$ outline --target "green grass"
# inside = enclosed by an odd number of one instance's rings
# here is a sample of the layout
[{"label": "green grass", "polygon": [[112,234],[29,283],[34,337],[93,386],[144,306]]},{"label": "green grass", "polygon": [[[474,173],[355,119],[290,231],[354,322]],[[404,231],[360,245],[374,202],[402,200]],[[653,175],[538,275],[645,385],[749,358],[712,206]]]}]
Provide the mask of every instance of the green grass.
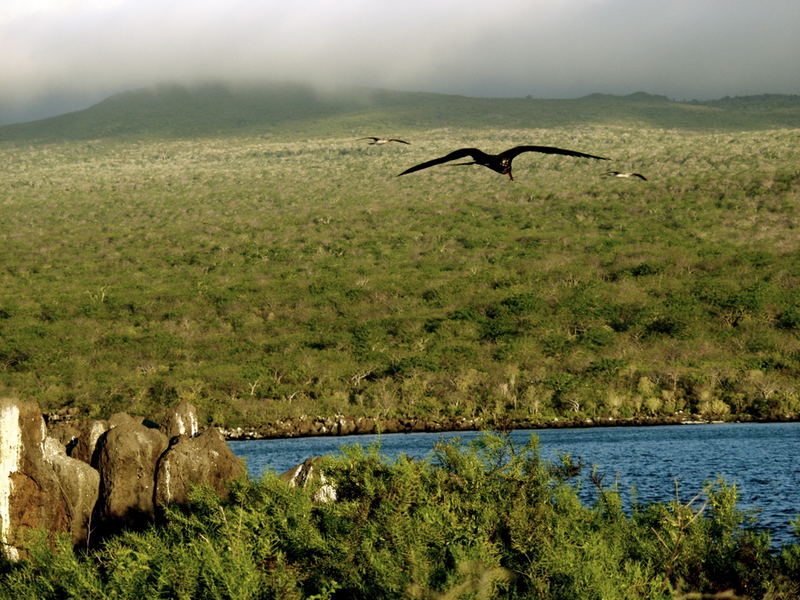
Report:
[{"label": "green grass", "polygon": [[[343,414],[356,416],[619,417],[690,413],[714,417],[740,413],[769,419],[798,413],[800,361],[800,235],[800,148],[797,129],[709,132],[617,126],[578,126],[541,129],[454,128],[404,130],[412,146],[369,147],[353,138],[369,132],[287,141],[245,135],[168,140],[116,138],[78,142],[0,146],[0,231],[0,392],[38,400],[46,411],[70,405],[97,417],[122,409],[147,415],[180,398],[197,403],[210,423],[252,424],[285,416]],[[553,145],[611,157],[610,163],[528,153],[515,159],[515,183],[482,167],[441,166],[399,178],[394,175],[414,164],[466,145],[497,151],[522,143]],[[649,182],[601,178],[607,168],[642,171]]]}]

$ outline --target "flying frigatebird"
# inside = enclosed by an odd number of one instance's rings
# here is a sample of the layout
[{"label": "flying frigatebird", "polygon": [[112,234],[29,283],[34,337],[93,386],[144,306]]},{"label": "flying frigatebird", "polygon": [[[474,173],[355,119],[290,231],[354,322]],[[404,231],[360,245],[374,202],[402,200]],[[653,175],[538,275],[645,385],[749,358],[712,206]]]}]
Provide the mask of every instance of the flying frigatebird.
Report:
[{"label": "flying frigatebird", "polygon": [[513,180],[512,171],[512,160],[521,153],[528,152],[536,152],[550,154],[556,154],[602,160],[611,160],[607,158],[575,151],[546,146],[534,146],[526,145],[512,148],[495,155],[488,154],[476,148],[464,148],[456,150],[442,157],[427,161],[414,166],[397,175],[404,175],[440,164],[467,157],[471,157],[474,162],[456,163],[460,165],[471,165],[475,164],[484,166],[500,174],[508,175],[509,179]]},{"label": "flying frigatebird", "polygon": [[632,172],[608,171],[602,175],[607,176],[621,178],[638,178],[642,180],[647,181],[646,177],[639,173]]},{"label": "flying frigatebird", "polygon": [[372,136],[358,138],[358,140],[372,140],[368,145],[379,145],[386,144],[390,142],[396,142],[404,144],[410,144],[410,142],[399,139],[393,138],[383,138]]}]

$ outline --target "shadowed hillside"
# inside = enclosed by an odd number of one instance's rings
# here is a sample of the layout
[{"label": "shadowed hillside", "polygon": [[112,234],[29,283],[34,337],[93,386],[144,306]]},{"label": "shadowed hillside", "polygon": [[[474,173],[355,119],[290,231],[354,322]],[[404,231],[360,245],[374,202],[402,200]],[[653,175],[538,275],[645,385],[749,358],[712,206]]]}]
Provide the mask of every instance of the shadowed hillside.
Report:
[{"label": "shadowed hillside", "polygon": [[111,97],[87,109],[37,121],[0,127],[0,141],[35,141],[50,142],[109,138],[119,136],[169,139],[236,134],[260,134],[280,137],[342,135],[370,130],[390,131],[450,127],[543,128],[592,124],[706,130],[751,130],[771,128],[800,127],[800,96],[770,95],[730,98],[707,102],[676,102],[662,96],[639,93],[623,96],[596,94],[577,99],[546,100],[530,98],[496,99],[425,93],[398,92],[361,88],[322,92],[303,86],[290,84],[233,88],[215,83],[193,87],[172,85],[126,92]]}]

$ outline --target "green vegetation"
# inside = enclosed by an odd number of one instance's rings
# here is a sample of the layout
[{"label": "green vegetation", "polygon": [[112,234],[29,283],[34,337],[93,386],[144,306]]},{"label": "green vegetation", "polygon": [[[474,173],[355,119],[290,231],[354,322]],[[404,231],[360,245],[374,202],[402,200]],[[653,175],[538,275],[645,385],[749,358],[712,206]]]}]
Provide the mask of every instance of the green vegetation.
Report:
[{"label": "green vegetation", "polygon": [[[73,406],[86,416],[106,416],[119,410],[151,416],[179,399],[194,402],[210,425],[251,425],[288,416],[479,417],[489,420],[686,416],[796,418],[800,412],[800,156],[798,99],[780,96],[724,99],[713,103],[677,103],[642,93],[623,98],[596,95],[572,101],[498,100],[383,92],[315,95],[291,86],[263,91],[167,88],[120,95],[83,112],[0,129],[0,394],[36,399],[45,411]],[[595,503],[582,505],[574,478],[580,469],[567,457],[555,465],[541,461],[534,438],[526,448],[511,448],[503,437],[486,437],[473,447],[441,445],[432,464],[401,459],[395,463],[356,447],[324,464],[339,500],[315,505],[313,490],[289,489],[272,474],[239,483],[227,503],[200,489],[187,509],[170,508],[151,529],[121,534],[85,551],[33,541],[27,562],[0,565],[0,598],[694,598],[698,597],[797,598],[800,567],[798,544],[772,551],[769,537],[736,508],[736,489],[719,480],[695,497],[678,497],[672,502],[624,509],[621,492],[594,473]],[[442,166],[396,179],[402,169],[458,147],[475,146],[493,152],[528,143],[559,146],[611,157],[611,164],[530,153],[515,160],[515,183],[480,167]],[[399,135],[414,145],[371,147],[354,139],[366,135]],[[601,178],[607,168],[643,172],[649,182]]]},{"label": "green vegetation", "polygon": [[622,494],[593,473],[596,501],[589,507],[579,500],[574,479],[580,470],[567,455],[553,464],[540,459],[535,436],[525,447],[514,447],[503,437],[489,435],[468,446],[440,443],[432,463],[402,459],[390,464],[375,449],[350,448],[342,457],[326,459],[323,467],[339,498],[331,503],[314,503],[315,486],[294,490],[269,473],[258,481],[241,481],[224,504],[209,491],[197,490],[189,508],[169,508],[156,526],[110,538],[96,549],[74,553],[64,541],[54,548],[42,540],[32,545],[28,561],[0,566],[0,598],[19,600],[127,598],[280,599],[487,598],[592,599],[766,598],[789,599],[800,595],[800,545],[792,544],[771,551],[769,535],[750,528],[750,518],[736,509],[736,488],[717,480],[694,498],[675,497],[674,501],[622,510]]},{"label": "green vegetation", "polygon": [[139,139],[165,139],[258,134],[292,141],[303,136],[318,137],[335,136],[354,129],[361,135],[373,135],[377,132],[440,129],[445,127],[522,129],[600,125],[652,128],[683,128],[702,131],[774,129],[800,127],[800,96],[766,95],[731,98],[705,102],[682,102],[641,92],[624,96],[596,94],[577,99],[479,98],[441,94],[400,92],[365,88],[350,88],[321,90],[294,84],[255,85],[234,87],[221,84],[206,84],[193,87],[169,85],[117,94],[85,110],[33,122],[0,127],[0,141],[28,142],[32,140],[52,142],[118,138]]},{"label": "green vegetation", "polygon": [[[0,143],[0,231],[0,393],[38,400],[44,411],[71,406],[90,416],[106,416],[120,409],[149,416],[180,399],[195,403],[210,423],[233,426],[303,415],[520,418],[623,418],[683,414],[784,418],[800,412],[800,235],[800,147],[797,130],[697,131],[604,125],[529,129],[461,128],[378,130],[370,112],[363,123],[332,115],[321,130],[336,132],[289,141],[279,136],[245,135],[167,139],[126,137],[55,143]],[[609,163],[530,153],[515,159],[515,183],[484,168],[445,165],[397,179],[395,175],[412,164],[468,144],[496,152],[523,142],[552,145],[613,157]],[[401,134],[414,145],[371,147],[354,139],[366,134]],[[649,182],[601,178],[607,168],[642,171]],[[438,114],[423,103],[417,113],[426,124]],[[648,105],[662,100],[636,96],[626,102]],[[618,99],[599,97],[599,110]]]}]

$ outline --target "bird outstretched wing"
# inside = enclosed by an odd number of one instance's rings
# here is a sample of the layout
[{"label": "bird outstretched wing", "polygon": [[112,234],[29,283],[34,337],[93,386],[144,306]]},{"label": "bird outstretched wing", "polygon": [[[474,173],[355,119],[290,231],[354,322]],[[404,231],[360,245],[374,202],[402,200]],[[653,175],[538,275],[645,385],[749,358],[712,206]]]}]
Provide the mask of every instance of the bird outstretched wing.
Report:
[{"label": "bird outstretched wing", "polygon": [[375,143],[383,143],[396,142],[404,144],[412,144],[409,142],[401,139],[393,138],[384,138],[373,136],[369,136],[365,137],[357,138],[357,140],[371,140]]},{"label": "bird outstretched wing", "polygon": [[498,156],[501,158],[512,159],[518,155],[525,152],[536,152],[550,154],[555,154],[602,160],[610,160],[609,158],[598,156],[576,151],[554,147],[544,146],[539,146],[526,145],[515,147],[502,152]]},{"label": "bird outstretched wing", "polygon": [[605,176],[617,177],[622,178],[630,178],[634,177],[642,180],[647,181],[647,178],[643,175],[639,173],[633,172],[609,171],[603,174]]},{"label": "bird outstretched wing", "polygon": [[478,160],[482,157],[486,157],[487,155],[479,149],[473,148],[463,148],[454,151],[444,156],[427,161],[416,165],[398,174],[398,176],[404,175],[440,164],[467,157],[471,157],[475,160]]}]

